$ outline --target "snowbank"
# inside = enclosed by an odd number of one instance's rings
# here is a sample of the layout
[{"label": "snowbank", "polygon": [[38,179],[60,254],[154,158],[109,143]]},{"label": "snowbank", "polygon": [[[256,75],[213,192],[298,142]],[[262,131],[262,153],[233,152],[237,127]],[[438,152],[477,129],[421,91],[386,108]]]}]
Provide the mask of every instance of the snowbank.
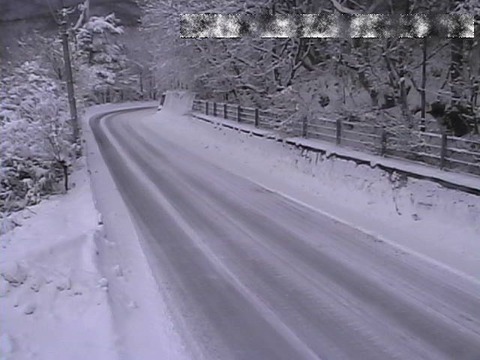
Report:
[{"label": "snowbank", "polygon": [[82,161],[72,177],[75,188],[65,195],[53,197],[13,215],[18,226],[5,233],[1,238],[0,281],[1,334],[0,345],[0,359],[116,359],[117,355],[109,305],[107,297],[108,284],[97,269],[97,249],[95,241],[101,230],[97,222],[97,213],[93,204],[86,168]]},{"label": "snowbank", "polygon": [[275,139],[270,139],[208,123],[187,116],[171,118],[158,113],[144,119],[143,124],[152,130],[168,134],[169,139],[235,173],[314,208],[342,222],[348,223],[382,240],[419,256],[427,257],[431,261],[474,279],[480,278],[480,201],[479,196],[443,187],[437,183],[413,178],[397,173],[389,173],[373,165],[359,165],[355,162],[341,159],[298,148]]},{"label": "snowbank", "polygon": [[162,113],[166,113],[178,115],[184,115],[192,112],[193,102],[195,96],[193,93],[186,91],[167,91],[166,94],[164,103],[161,110]]}]

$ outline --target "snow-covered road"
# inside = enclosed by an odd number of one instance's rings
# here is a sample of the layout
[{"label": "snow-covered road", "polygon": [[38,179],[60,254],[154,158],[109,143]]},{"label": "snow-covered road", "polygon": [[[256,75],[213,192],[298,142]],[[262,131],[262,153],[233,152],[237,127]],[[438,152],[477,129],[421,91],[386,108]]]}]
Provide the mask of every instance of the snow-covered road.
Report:
[{"label": "snow-covered road", "polygon": [[402,251],[300,204],[275,193],[206,161],[169,138],[168,127],[163,134],[152,133],[138,121],[147,111],[139,111],[92,119],[91,125],[101,151],[137,227],[143,247],[179,332],[185,341],[191,359],[466,359],[480,359],[480,287],[469,280]]}]

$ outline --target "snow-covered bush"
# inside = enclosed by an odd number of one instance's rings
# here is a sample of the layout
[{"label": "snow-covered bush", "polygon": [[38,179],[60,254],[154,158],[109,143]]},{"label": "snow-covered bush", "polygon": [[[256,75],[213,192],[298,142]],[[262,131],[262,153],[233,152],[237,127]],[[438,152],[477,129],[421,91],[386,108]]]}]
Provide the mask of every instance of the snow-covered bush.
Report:
[{"label": "snow-covered bush", "polygon": [[1,101],[0,110],[0,125],[2,134],[0,172],[1,189],[0,194],[1,203],[0,208],[1,212],[8,212],[16,210],[28,205],[37,203],[42,197],[58,190],[57,182],[64,177],[66,189],[68,178],[68,168],[76,154],[77,148],[73,140],[72,129],[66,109],[67,101],[64,92],[40,65],[38,61],[29,61],[14,69],[12,73],[2,78],[0,92]]},{"label": "snow-covered bush", "polygon": [[55,166],[55,162],[42,160],[37,158],[23,158],[14,156],[7,158],[2,158],[1,163],[1,168],[0,179],[2,190],[0,193],[1,206],[0,211],[8,213],[14,211],[20,210],[26,206],[38,203],[43,196],[54,193],[58,190],[57,182],[62,173],[59,168]]}]

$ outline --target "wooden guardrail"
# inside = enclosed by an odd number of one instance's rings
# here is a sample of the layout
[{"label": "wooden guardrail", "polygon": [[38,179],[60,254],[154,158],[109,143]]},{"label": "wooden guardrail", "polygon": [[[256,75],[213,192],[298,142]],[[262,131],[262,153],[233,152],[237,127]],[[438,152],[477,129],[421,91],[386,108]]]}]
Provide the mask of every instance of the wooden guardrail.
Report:
[{"label": "wooden guardrail", "polygon": [[[414,140],[408,144],[403,144],[404,140],[387,128],[368,123],[346,121],[341,119],[334,120],[322,117],[317,117],[313,119],[305,119],[301,122],[293,124],[291,130],[293,136],[316,139],[333,143],[357,150],[388,157],[404,159],[436,166],[445,170],[452,170],[476,175],[480,175],[480,140],[467,139],[435,133],[411,131],[409,135]],[[193,110],[205,114],[252,125],[258,128],[275,130],[279,130],[281,122],[273,112],[231,104],[213,102],[202,100],[194,100]]]},{"label": "wooden guardrail", "polygon": [[280,126],[274,113],[254,108],[247,107],[243,107],[239,105],[224,103],[211,102],[202,100],[194,100],[193,110],[204,114],[253,125],[259,128],[276,130]]}]

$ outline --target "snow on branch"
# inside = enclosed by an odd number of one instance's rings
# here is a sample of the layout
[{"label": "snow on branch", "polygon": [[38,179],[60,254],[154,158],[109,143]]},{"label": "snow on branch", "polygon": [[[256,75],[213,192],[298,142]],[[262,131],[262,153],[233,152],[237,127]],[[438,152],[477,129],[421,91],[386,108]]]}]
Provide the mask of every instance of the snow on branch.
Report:
[{"label": "snow on branch", "polygon": [[335,8],[338,11],[344,14],[355,15],[356,15],[362,12],[360,12],[355,10],[353,10],[344,6],[337,1],[335,0],[330,0],[332,4]]}]

